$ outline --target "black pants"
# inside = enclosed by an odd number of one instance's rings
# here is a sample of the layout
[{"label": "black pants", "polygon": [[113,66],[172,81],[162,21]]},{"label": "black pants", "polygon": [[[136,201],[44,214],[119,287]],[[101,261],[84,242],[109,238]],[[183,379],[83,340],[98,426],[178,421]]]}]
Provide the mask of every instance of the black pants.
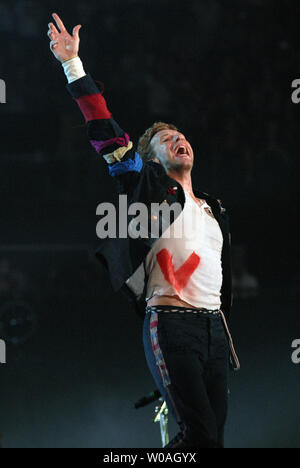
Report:
[{"label": "black pants", "polygon": [[176,419],[180,427],[180,432],[165,448],[175,447],[224,448],[224,428],[227,416],[228,398],[228,387],[229,347],[221,316],[208,314],[194,313],[181,307],[163,306],[155,306],[147,309],[143,328],[143,340],[146,359],[155,382],[165,400],[169,410]]}]

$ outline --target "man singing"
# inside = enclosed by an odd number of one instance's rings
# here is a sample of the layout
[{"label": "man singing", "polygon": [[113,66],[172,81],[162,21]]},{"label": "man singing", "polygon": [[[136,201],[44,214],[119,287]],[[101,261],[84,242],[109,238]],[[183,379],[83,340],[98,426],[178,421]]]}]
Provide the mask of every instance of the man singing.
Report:
[{"label": "man singing", "polygon": [[[232,304],[232,291],[229,220],[227,214],[220,201],[203,192],[194,190],[191,179],[194,155],[191,145],[184,136],[174,125],[161,122],[154,123],[140,138],[136,149],[127,132],[123,131],[113,118],[102,95],[90,75],[86,74],[78,54],[80,25],[75,26],[71,36],[67,31],[61,19],[54,13],[55,24],[49,23],[50,48],[57,60],[61,62],[68,81],[67,88],[79,106],[85,118],[89,141],[98,153],[107,163],[110,175],[116,180],[119,194],[126,194],[132,203],[143,203],[151,214],[151,226],[157,223],[159,235],[155,237],[149,227],[148,235],[103,240],[97,251],[98,258],[107,267],[113,287],[117,291],[121,289],[138,304],[143,306],[143,340],[146,359],[155,382],[180,428],[180,433],[164,447],[223,448],[228,402],[228,367],[239,369],[239,362],[234,349],[227,322]],[[152,207],[178,203],[181,209],[172,221],[166,221],[159,212],[153,215]],[[180,225],[184,227],[181,236],[172,235]],[[128,234],[132,229],[132,218],[128,226]]]}]

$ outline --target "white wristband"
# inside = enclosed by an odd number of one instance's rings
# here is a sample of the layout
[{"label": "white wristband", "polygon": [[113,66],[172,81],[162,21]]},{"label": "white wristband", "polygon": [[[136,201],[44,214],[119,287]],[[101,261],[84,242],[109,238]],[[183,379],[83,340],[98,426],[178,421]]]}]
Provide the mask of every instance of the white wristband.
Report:
[{"label": "white wristband", "polygon": [[83,66],[81,59],[78,56],[73,58],[62,63],[63,68],[69,84],[76,80],[86,75]]}]

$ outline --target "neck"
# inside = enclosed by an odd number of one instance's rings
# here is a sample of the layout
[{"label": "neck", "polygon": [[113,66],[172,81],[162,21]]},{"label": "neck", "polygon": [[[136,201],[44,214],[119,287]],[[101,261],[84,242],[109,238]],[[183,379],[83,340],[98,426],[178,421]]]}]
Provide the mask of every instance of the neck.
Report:
[{"label": "neck", "polygon": [[194,196],[193,192],[191,176],[191,171],[181,171],[179,172],[170,170],[167,175],[172,178],[178,182],[182,187],[186,191],[193,196]]}]

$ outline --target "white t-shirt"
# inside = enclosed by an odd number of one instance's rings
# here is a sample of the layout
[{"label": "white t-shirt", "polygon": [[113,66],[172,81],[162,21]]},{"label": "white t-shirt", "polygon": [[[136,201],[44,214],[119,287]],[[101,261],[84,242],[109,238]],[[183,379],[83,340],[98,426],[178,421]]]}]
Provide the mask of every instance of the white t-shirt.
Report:
[{"label": "white t-shirt", "polygon": [[185,190],[186,202],[183,210],[176,220],[156,242],[146,258],[146,272],[148,277],[146,301],[155,296],[177,296],[182,300],[196,307],[214,310],[220,308],[221,304],[222,269],[221,258],[223,239],[222,232],[208,205],[204,199],[201,208]]}]

